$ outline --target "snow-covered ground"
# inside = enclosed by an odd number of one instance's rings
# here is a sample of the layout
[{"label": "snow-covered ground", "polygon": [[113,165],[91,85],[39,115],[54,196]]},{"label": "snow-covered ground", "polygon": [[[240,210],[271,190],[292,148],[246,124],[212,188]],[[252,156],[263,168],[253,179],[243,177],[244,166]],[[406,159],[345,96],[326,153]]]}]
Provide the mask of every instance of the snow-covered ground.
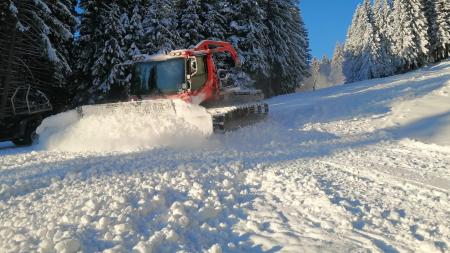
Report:
[{"label": "snow-covered ground", "polygon": [[[407,74],[342,86],[310,93],[288,95],[270,99],[271,115],[265,122],[227,134],[207,137],[196,135],[195,142],[186,134],[167,135],[151,145],[130,145],[127,136],[110,136],[103,130],[113,131],[109,121],[94,123],[99,135],[93,131],[86,135],[75,128],[66,127],[58,133],[57,145],[44,145],[52,136],[46,135],[40,145],[28,148],[13,148],[10,143],[0,143],[0,252],[77,252],[390,252],[449,252],[450,245],[450,61]],[[160,133],[162,123],[122,128],[135,139],[137,134]],[[69,153],[62,143],[71,144]],[[174,138],[181,144],[172,146]],[[94,153],[96,143],[102,147]],[[145,133],[142,127],[154,129]],[[121,119],[113,119],[114,127]]]}]

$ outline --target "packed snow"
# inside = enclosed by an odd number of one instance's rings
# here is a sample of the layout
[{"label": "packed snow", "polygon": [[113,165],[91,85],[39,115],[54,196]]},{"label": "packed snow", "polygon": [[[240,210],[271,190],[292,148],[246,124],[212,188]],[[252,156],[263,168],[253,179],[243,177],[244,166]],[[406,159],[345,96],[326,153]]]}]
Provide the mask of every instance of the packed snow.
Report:
[{"label": "packed snow", "polygon": [[[77,119],[72,111],[49,119],[40,127],[40,144],[29,148],[13,148],[8,142],[0,145],[0,252],[286,252],[449,252],[450,241],[450,61],[407,74],[346,85],[314,92],[288,95],[269,99],[270,115],[264,122],[223,135],[206,135],[198,128],[185,132],[186,119],[178,121],[170,116],[158,122],[133,114]],[[154,129],[163,129],[169,138],[157,138]],[[65,124],[73,119],[75,124]]]}]

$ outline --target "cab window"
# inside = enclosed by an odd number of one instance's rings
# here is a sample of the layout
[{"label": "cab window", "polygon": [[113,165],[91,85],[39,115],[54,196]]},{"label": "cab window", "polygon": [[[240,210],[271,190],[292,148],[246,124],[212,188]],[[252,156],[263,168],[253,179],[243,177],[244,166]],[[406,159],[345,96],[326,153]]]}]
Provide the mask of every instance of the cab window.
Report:
[{"label": "cab window", "polygon": [[156,85],[159,92],[164,93],[169,93],[178,92],[182,85],[185,81],[185,60],[181,58],[182,59],[176,59],[164,61],[157,64],[156,77]]},{"label": "cab window", "polygon": [[205,84],[207,80],[208,76],[206,62],[206,57],[202,56],[198,56],[200,57],[196,57],[197,63],[197,74],[192,77],[191,78],[191,88],[192,90],[196,90],[202,88]]}]

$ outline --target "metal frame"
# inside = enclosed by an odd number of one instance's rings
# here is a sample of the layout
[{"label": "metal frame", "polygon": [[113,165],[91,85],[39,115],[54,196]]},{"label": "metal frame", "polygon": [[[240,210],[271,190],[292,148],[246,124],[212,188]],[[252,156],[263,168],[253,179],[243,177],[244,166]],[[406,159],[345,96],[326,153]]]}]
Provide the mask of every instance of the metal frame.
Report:
[{"label": "metal frame", "polygon": [[[45,103],[38,104],[33,110],[32,106],[30,106],[29,96],[32,89],[31,85],[27,85],[29,86],[19,86],[14,92],[10,100],[11,102],[12,107],[14,115],[24,115],[28,114],[29,115],[44,112],[50,111],[54,110],[48,98],[44,93],[37,89],[33,88],[35,92],[41,96],[45,99]],[[16,101],[16,97],[18,93],[21,89],[26,89],[25,101],[26,107],[26,111],[24,112],[19,112],[16,110],[20,108],[17,107]]]}]

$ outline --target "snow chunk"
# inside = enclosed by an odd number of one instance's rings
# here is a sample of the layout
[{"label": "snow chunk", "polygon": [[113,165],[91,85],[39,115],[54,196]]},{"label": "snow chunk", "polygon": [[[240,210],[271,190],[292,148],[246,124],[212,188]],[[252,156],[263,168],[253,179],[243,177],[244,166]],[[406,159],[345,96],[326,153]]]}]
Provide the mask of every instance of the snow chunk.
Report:
[{"label": "snow chunk", "polygon": [[218,244],[214,244],[208,251],[208,253],[221,253],[223,252],[221,246]]},{"label": "snow chunk", "polygon": [[80,244],[79,240],[74,238],[69,238],[71,239],[66,239],[60,242],[58,242],[55,246],[55,250],[56,248],[57,252],[68,253],[72,253],[77,252],[80,248],[81,245]]}]

